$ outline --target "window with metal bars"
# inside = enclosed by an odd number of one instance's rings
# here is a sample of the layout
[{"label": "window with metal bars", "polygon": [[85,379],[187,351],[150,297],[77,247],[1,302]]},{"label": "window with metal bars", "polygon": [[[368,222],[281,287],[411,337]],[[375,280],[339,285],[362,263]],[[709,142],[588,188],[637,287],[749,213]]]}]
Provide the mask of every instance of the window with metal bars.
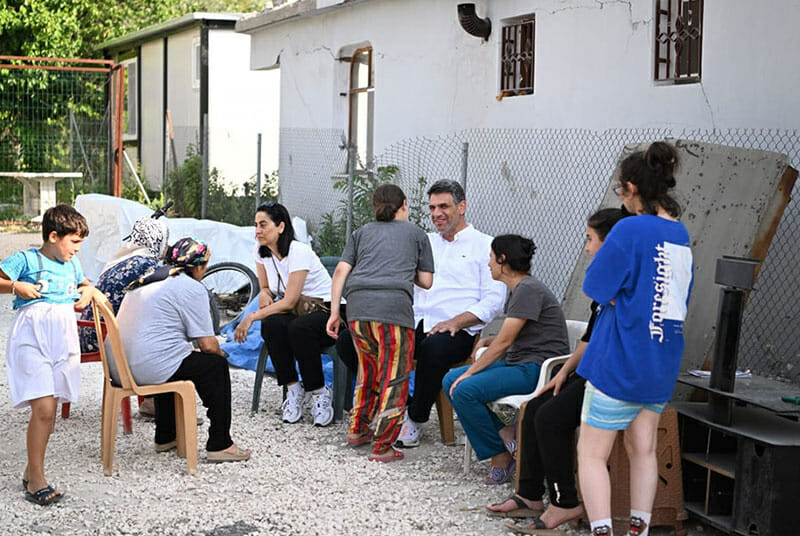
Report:
[{"label": "window with metal bars", "polygon": [[699,82],[701,78],[703,0],[655,0],[655,67],[654,80],[658,82],[666,82],[675,84]]},{"label": "window with metal bars", "polygon": [[534,55],[535,33],[535,17],[531,15],[509,21],[502,27],[501,48],[500,94],[497,99],[505,97],[532,94],[534,90]]}]

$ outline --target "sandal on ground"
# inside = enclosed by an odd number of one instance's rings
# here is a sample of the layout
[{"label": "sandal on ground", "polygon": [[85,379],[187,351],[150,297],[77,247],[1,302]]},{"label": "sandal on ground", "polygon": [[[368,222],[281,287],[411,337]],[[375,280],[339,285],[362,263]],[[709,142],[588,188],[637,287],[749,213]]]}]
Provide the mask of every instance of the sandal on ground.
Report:
[{"label": "sandal on ground", "polygon": [[530,523],[524,524],[518,524],[510,520],[504,522],[505,526],[515,533],[542,536],[563,536],[567,534],[566,531],[555,528],[551,529],[547,528],[544,522],[539,517],[535,517]]},{"label": "sandal on ground", "polygon": [[484,480],[484,483],[488,485],[501,485],[513,479],[515,473],[516,462],[513,458],[506,468],[500,467],[491,467],[489,474]]},{"label": "sandal on ground", "polygon": [[352,447],[357,447],[371,442],[373,435],[372,431],[368,430],[367,432],[360,434],[347,434],[347,443]]},{"label": "sandal on ground", "polygon": [[540,516],[543,511],[529,508],[520,496],[516,494],[513,494],[502,501],[489,506],[498,507],[512,500],[515,504],[516,508],[507,511],[491,510],[487,507],[487,514],[489,517],[510,518],[531,518]]},{"label": "sandal on ground", "polygon": [[392,462],[401,460],[404,458],[404,454],[400,451],[391,447],[382,453],[374,453],[370,454],[369,459],[370,461],[374,461],[384,463]]},{"label": "sandal on ground", "polygon": [[48,485],[32,493],[26,489],[25,494],[25,499],[41,506],[45,506],[59,502],[64,496],[63,492],[57,491],[52,486]]},{"label": "sandal on ground", "polygon": [[160,453],[167,452],[177,448],[177,440],[173,440],[166,443],[162,443],[160,444],[155,442],[154,447],[155,452]]},{"label": "sandal on ground", "polygon": [[215,451],[207,451],[207,459],[209,463],[237,462],[249,460],[251,454],[249,449],[242,449],[236,446],[236,452],[228,452],[227,450]]},{"label": "sandal on ground", "polygon": [[22,486],[24,491],[27,491],[28,489],[28,485],[29,481],[25,478],[23,476],[22,481]]}]

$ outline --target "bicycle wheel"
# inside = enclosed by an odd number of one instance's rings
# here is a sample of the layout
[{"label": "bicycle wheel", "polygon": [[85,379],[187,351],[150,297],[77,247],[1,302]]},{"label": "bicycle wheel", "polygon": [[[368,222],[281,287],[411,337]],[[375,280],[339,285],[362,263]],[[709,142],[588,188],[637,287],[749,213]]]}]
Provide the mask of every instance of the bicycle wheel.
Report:
[{"label": "bicycle wheel", "polygon": [[201,281],[209,291],[214,329],[217,334],[228,325],[238,320],[245,308],[257,295],[260,289],[257,277],[249,267],[233,262],[223,262],[210,266]]}]

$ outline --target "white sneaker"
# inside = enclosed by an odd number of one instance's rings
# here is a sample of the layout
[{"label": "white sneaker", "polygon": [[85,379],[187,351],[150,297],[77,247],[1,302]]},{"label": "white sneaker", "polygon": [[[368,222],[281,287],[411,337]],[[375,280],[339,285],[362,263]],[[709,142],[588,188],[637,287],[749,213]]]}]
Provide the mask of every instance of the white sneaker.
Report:
[{"label": "white sneaker", "polygon": [[316,426],[328,426],[333,420],[334,413],[332,405],[332,392],[326,385],[318,390],[311,393],[312,404],[311,411],[313,418],[313,424]]},{"label": "white sneaker", "polygon": [[298,383],[294,386],[290,386],[287,391],[287,395],[282,405],[283,415],[283,421],[287,423],[297,423],[302,417],[302,412],[303,406],[306,396],[303,387]]},{"label": "white sneaker", "polygon": [[422,425],[411,420],[407,411],[404,417],[403,427],[402,425],[401,431],[394,445],[401,448],[410,448],[419,447]]}]

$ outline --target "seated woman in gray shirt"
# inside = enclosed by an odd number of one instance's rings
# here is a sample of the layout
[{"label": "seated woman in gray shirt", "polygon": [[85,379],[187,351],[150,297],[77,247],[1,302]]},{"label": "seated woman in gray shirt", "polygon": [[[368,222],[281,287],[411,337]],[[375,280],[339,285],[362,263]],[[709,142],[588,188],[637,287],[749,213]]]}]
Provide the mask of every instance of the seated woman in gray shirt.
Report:
[{"label": "seated woman in gray shirt", "polygon": [[[192,381],[207,413],[210,423],[206,448],[208,462],[243,461],[249,459],[251,451],[237,447],[230,437],[231,413],[231,386],[228,364],[214,335],[207,291],[200,281],[206,272],[210,252],[206,244],[191,238],[182,238],[167,250],[166,259],[167,265],[156,269],[131,283],[117,314],[121,339],[132,375],[138,384],[158,384],[182,380]],[[155,451],[163,452],[176,448],[174,396],[169,393],[155,396]],[[112,377],[118,381],[118,376],[112,360],[109,364]],[[192,340],[198,345],[200,351],[193,351]]]},{"label": "seated woman in gray shirt", "polygon": [[492,240],[489,266],[493,278],[506,284],[511,293],[505,307],[506,317],[497,336],[479,340],[473,352],[471,365],[452,369],[443,379],[443,387],[479,459],[491,458],[491,470],[485,481],[488,485],[506,483],[514,474],[515,462],[498,433],[504,425],[486,405],[501,397],[532,392],[538,380],[541,364],[548,358],[569,353],[567,328],[563,312],[556,298],[544,284],[530,274],[531,259],[536,247],[532,241],[517,235],[501,235]]},{"label": "seated woman in gray shirt", "polygon": [[392,447],[399,434],[405,412],[414,341],[413,283],[427,289],[432,285],[434,265],[430,243],[424,231],[408,221],[408,208],[405,195],[399,187],[385,183],[376,189],[372,197],[376,221],[361,227],[349,239],[333,277],[331,300],[331,314],[327,324],[327,332],[332,338],[337,338],[341,320],[339,303],[346,282],[347,311],[350,331],[358,355],[359,369],[347,442],[353,447],[372,442],[371,461],[390,462],[402,459],[403,454]]}]

